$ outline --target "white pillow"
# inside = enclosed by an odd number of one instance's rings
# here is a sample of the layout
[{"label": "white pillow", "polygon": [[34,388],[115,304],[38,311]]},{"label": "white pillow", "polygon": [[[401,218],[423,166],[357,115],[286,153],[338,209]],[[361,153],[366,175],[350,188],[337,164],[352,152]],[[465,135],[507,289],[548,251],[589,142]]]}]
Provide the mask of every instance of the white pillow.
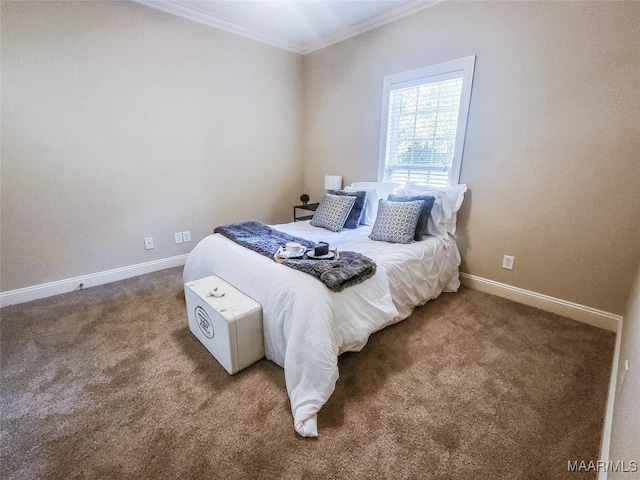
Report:
[{"label": "white pillow", "polygon": [[375,188],[377,192],[380,199],[386,200],[388,196],[394,192],[396,184],[387,182],[355,182],[351,184],[352,187],[365,188]]},{"label": "white pillow", "polygon": [[457,212],[462,204],[464,198],[464,194],[467,190],[466,184],[462,184],[450,187],[441,187],[425,186],[410,182],[404,188],[396,193],[403,196],[425,195],[430,195],[435,197],[435,201],[427,225],[427,231],[432,235],[446,238],[448,233],[455,234],[456,230]]},{"label": "white pillow", "polygon": [[347,192],[365,191],[366,193],[364,205],[360,223],[364,225],[374,225],[377,214],[379,197],[376,188],[364,188],[366,187],[359,188],[347,186],[343,190]]}]

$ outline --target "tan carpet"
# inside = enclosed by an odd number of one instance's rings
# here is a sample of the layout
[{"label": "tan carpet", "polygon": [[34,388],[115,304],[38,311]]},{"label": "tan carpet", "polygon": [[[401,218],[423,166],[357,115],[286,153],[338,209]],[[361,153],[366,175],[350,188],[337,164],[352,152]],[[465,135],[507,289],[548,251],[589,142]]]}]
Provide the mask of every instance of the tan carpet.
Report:
[{"label": "tan carpet", "polygon": [[319,478],[532,479],[595,478],[594,474],[567,473],[567,460],[597,460],[614,337],[612,333],[469,289],[443,296],[416,310],[409,319],[372,336],[364,351],[340,356],[340,376],[335,393],[319,415],[319,439],[302,439],[294,433],[282,369],[265,359],[231,378],[188,330],[179,268],[169,270],[1,310],[1,407],[2,411],[1,470],[3,479],[42,478]]}]

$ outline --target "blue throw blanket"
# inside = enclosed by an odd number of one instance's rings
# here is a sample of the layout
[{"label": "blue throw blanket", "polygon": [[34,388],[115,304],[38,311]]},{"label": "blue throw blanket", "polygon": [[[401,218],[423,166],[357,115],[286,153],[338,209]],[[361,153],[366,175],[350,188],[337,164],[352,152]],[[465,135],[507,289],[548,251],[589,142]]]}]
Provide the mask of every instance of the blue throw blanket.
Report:
[{"label": "blue throw blanket", "polygon": [[[369,258],[356,252],[345,251],[340,253],[340,258],[335,260],[288,259],[283,261],[284,265],[314,276],[324,283],[331,291],[339,292],[348,287],[362,282],[374,275],[376,270],[376,264]],[[272,258],[280,247],[288,242],[297,242],[309,248],[316,246],[314,242],[287,234],[260,222],[254,221],[249,221],[216,227],[213,232],[220,234],[241,245],[265,256]]]}]

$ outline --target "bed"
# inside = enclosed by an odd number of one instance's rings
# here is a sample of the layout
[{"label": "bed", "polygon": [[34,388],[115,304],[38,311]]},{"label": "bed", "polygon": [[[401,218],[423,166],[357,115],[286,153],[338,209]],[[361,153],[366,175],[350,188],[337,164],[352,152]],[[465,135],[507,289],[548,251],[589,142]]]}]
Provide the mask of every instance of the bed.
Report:
[{"label": "bed", "polygon": [[456,292],[459,286],[458,271],[460,256],[454,237],[449,233],[437,236],[427,235],[420,241],[404,244],[375,241],[369,238],[373,226],[365,226],[336,233],[311,225],[310,221],[273,225],[280,231],[315,242],[324,241],[340,251],[355,251],[373,259],[377,266],[376,273],[364,282],[333,293],[314,277],[280,264],[240,245],[219,234],[211,234],[199,242],[188,256],[184,270],[184,281],[188,282],[211,275],[218,275],[260,303],[262,307],[266,358],[283,367],[296,432],[302,436],[317,436],[317,414],[332,394],[339,375],[337,363],[338,356],[344,351],[361,351],[372,333],[408,317],[415,307],[435,298],[444,291]]}]

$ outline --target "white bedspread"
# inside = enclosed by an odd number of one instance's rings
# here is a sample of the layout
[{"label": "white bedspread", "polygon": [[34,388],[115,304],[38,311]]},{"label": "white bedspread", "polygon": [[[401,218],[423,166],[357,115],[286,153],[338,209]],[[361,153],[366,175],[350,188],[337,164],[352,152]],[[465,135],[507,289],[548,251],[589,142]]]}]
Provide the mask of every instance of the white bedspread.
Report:
[{"label": "white bedspread", "polygon": [[303,436],[317,436],[317,413],[332,394],[338,377],[337,357],[341,352],[361,350],[372,333],[409,316],[414,307],[436,297],[443,291],[456,291],[459,286],[458,276],[459,254],[453,237],[448,241],[432,237],[406,246],[373,241],[368,238],[370,227],[346,230],[339,234],[311,226],[308,221],[274,226],[287,233],[314,241],[327,241],[333,249],[357,251],[372,258],[378,266],[375,276],[360,284],[338,293],[331,292],[314,277],[287,267],[245,248],[218,234],[211,235],[199,242],[187,258],[184,273],[185,282],[216,274],[262,304],[266,357],[283,367],[296,431]]}]

